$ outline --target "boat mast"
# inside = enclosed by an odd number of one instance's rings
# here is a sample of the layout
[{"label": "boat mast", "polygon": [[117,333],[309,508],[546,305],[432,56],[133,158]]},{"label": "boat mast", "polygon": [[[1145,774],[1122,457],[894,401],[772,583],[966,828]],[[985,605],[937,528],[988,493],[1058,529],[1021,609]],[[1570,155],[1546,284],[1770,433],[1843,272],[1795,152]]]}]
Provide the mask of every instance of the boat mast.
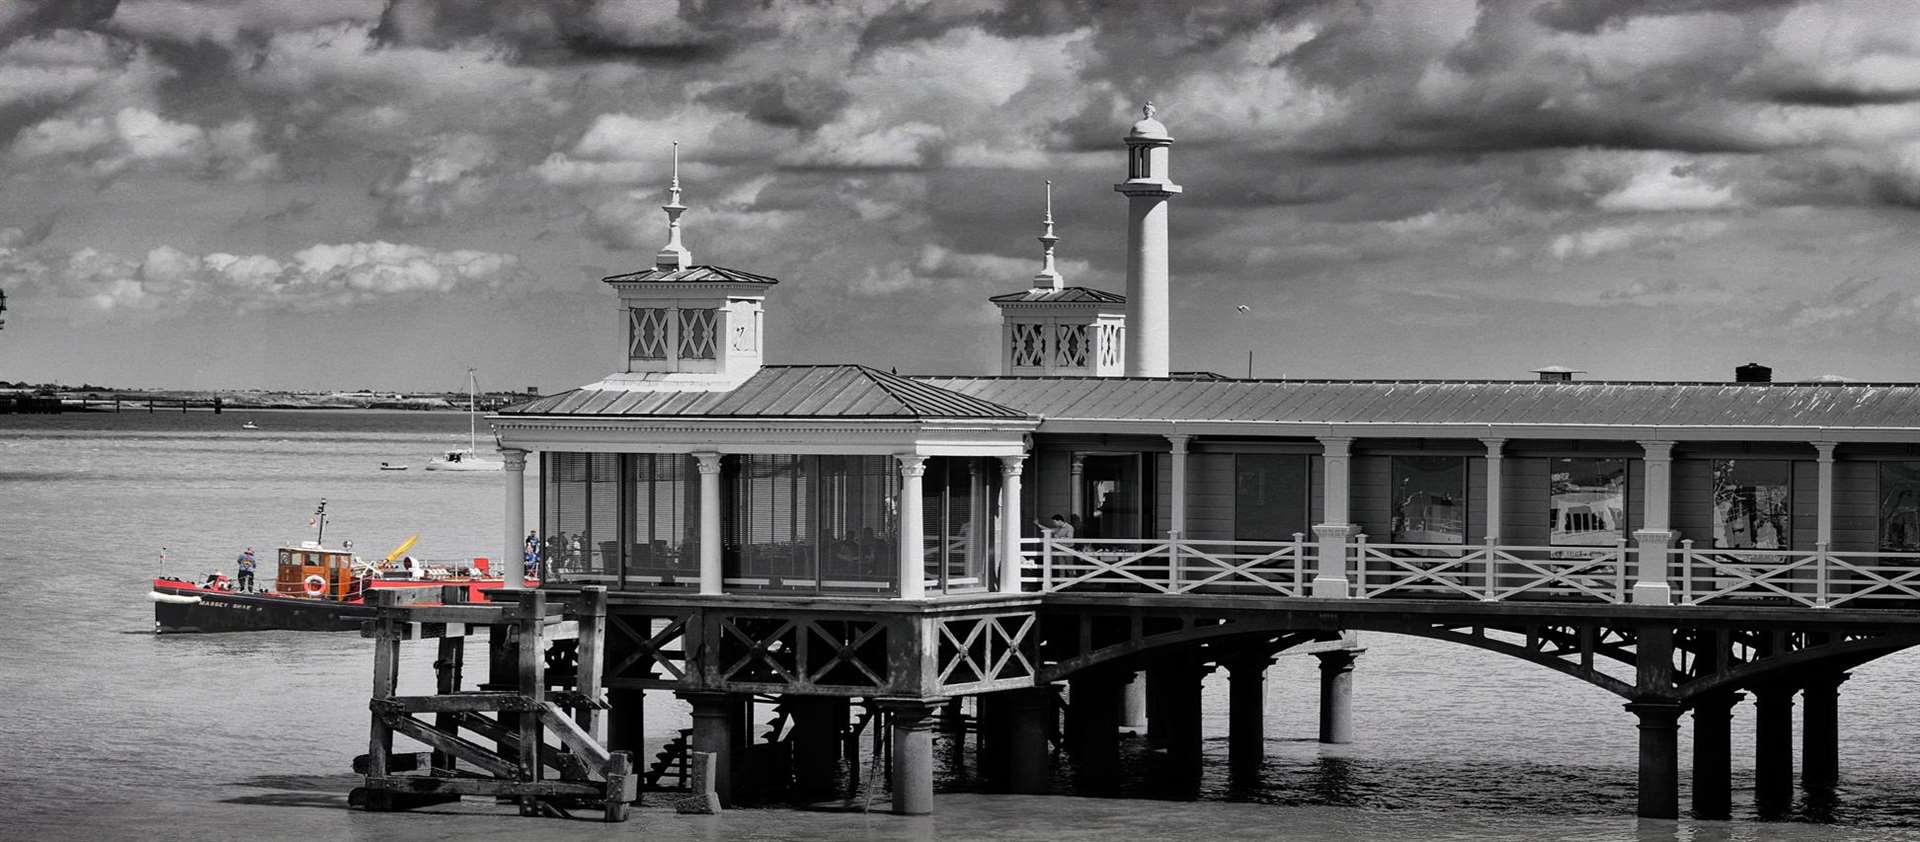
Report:
[{"label": "boat mast", "polygon": [[321,498],[315,514],[315,523],[317,527],[316,544],[323,545],[324,531],[326,519],[326,498]]}]

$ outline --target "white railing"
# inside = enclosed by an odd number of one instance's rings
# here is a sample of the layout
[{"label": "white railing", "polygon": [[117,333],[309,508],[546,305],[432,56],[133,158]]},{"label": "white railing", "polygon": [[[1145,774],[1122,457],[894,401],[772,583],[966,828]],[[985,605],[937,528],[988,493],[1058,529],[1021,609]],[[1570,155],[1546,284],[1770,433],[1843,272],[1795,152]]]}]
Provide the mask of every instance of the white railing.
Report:
[{"label": "white railing", "polygon": [[1304,596],[1314,573],[1314,547],[1298,532],[1290,542],[1165,539],[1075,539],[1060,541],[1046,538],[1022,539],[1022,575],[1028,590],[1047,592],[1078,591],[1148,591],[1169,594],[1204,592]]},{"label": "white railing", "polygon": [[1705,549],[1683,540],[1672,558],[1680,603],[1687,605],[1758,598],[1815,607],[1829,607],[1863,601],[1902,601],[1920,604],[1920,553],[1832,551],[1822,544],[1811,550]]},{"label": "white railing", "polygon": [[1354,595],[1361,598],[1403,595],[1463,596],[1492,602],[1543,598],[1574,599],[1618,604],[1629,601],[1631,584],[1628,577],[1629,551],[1624,540],[1611,547],[1472,545],[1448,545],[1373,543],[1364,534],[1356,536],[1352,576]]},{"label": "white railing", "polygon": [[[1600,547],[1375,543],[1362,534],[1349,541],[1344,572],[1354,598],[1433,597],[1469,598],[1484,601],[1574,601],[1611,604],[1630,604],[1642,552],[1623,541]],[[1297,597],[1311,596],[1320,546],[1297,533],[1292,541],[1244,541],[1179,539],[1022,539],[1021,579],[1026,591],[1245,594]],[[1665,551],[1665,571],[1676,602],[1683,605],[1743,603],[1822,607],[1903,604],[1920,608],[1920,553],[1836,552],[1821,546],[1813,550],[1703,549],[1686,540]]]}]

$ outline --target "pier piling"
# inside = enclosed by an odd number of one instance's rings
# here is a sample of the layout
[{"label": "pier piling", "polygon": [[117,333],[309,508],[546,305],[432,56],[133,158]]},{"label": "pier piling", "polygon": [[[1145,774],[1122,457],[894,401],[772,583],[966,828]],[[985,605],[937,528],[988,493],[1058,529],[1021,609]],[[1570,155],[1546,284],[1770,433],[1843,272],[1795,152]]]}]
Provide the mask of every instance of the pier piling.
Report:
[{"label": "pier piling", "polygon": [[1226,664],[1229,677],[1229,765],[1231,774],[1242,775],[1257,770],[1264,758],[1265,737],[1266,671],[1274,661],[1263,652],[1243,655],[1230,660]]},{"label": "pier piling", "polygon": [[1744,694],[1733,692],[1711,693],[1693,701],[1693,779],[1692,796],[1693,814],[1696,819],[1722,820],[1731,816],[1731,749],[1730,726],[1733,707],[1745,698]]},{"label": "pier piling", "polygon": [[1756,711],[1755,734],[1755,804],[1757,812],[1763,817],[1780,817],[1791,807],[1793,798],[1793,767],[1792,714],[1794,687],[1778,684],[1763,684],[1753,687]]},{"label": "pier piling", "polygon": [[1837,698],[1839,687],[1850,675],[1845,672],[1822,672],[1814,675],[1805,682],[1803,690],[1802,731],[1802,787],[1809,791],[1829,790],[1837,784],[1839,776]]},{"label": "pier piling", "polygon": [[918,699],[882,699],[880,703],[890,719],[892,812],[898,815],[927,815],[933,811],[933,754],[932,741],[938,702]]},{"label": "pier piling", "polygon": [[1352,741],[1352,672],[1361,649],[1317,653],[1320,671],[1320,700],[1319,741],[1328,744],[1344,744]]},{"label": "pier piling", "polygon": [[1678,817],[1678,719],[1682,709],[1678,703],[1665,700],[1650,700],[1627,703],[1626,708],[1638,717],[1639,740],[1638,815],[1643,818],[1673,819]]}]

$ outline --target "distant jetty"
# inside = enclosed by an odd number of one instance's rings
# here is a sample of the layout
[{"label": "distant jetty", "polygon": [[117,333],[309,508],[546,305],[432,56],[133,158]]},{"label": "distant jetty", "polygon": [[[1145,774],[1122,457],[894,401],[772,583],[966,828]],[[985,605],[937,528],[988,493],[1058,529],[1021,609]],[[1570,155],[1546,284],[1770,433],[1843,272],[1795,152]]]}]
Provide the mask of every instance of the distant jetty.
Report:
[{"label": "distant jetty", "polygon": [[[355,391],[185,390],[127,390],[107,388],[20,385],[12,387],[0,386],[0,413],[123,412],[170,412],[275,409],[323,410],[330,409],[445,410],[466,409],[467,395],[447,393],[410,393]],[[531,398],[531,393],[498,392],[475,395],[475,405],[482,410],[492,410]]]}]

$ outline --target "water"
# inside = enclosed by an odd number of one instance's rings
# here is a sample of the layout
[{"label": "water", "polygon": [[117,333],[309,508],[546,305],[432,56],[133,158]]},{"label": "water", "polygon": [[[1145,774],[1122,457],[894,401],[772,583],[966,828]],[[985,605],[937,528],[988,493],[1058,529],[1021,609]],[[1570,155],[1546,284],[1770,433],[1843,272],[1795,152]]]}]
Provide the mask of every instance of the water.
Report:
[{"label": "water", "polygon": [[[0,417],[0,595],[0,838],[203,838],[208,836],[429,838],[524,833],[530,826],[490,808],[428,816],[368,815],[343,809],[352,757],[365,749],[371,647],[357,636],[280,633],[155,637],[146,581],[160,572],[187,577],[230,568],[236,553],[312,537],[306,523],[319,497],[329,499],[329,538],[351,538],[363,554],[378,555],[418,531],[420,558],[497,557],[503,533],[501,474],[426,473],[425,460],[466,440],[466,418],[457,413],[233,412]],[[1920,725],[1907,708],[1920,686],[1920,654],[1902,654],[1862,667],[1841,690],[1843,780],[1829,824],[1753,822],[1751,751],[1735,753],[1735,823],[1647,823],[1634,821],[1635,726],[1616,697],[1552,671],[1482,651],[1421,639],[1369,634],[1355,677],[1356,743],[1326,747],[1316,743],[1317,661],[1285,656],[1269,671],[1268,762],[1257,786],[1236,786],[1225,773],[1225,673],[1207,679],[1207,771],[1197,793],[1167,792],[1143,772],[1124,788],[1130,795],[1199,800],[1194,804],[1085,798],[1015,799],[969,795],[964,765],[943,775],[942,815],[931,820],[737,810],[720,819],[663,819],[666,834],[805,838],[967,836],[1013,833],[1024,822],[1056,840],[1102,824],[1143,834],[1235,837],[1282,828],[1314,837],[1904,839],[1920,828],[1920,773],[1911,760]],[[685,713],[667,694],[650,694],[648,726],[663,738]],[[407,647],[402,681],[428,674],[429,648]],[[1736,710],[1734,745],[1752,746],[1751,707]],[[565,824],[568,835],[609,836],[615,830]],[[407,472],[378,472],[380,461],[412,465]]]}]

